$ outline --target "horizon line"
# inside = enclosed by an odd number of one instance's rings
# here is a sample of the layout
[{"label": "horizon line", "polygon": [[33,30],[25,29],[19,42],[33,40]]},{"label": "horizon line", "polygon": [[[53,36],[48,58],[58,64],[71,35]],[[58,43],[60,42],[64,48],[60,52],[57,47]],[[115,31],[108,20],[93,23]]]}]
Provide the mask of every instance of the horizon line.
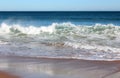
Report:
[{"label": "horizon line", "polygon": [[120,11],[116,11],[118,10],[114,11],[110,10],[112,11],[98,11],[100,10],[92,11],[63,11],[65,10],[61,11],[63,10],[59,11],[53,11],[55,10],[47,11],[36,11],[38,10],[34,11],[35,10],[31,11],[33,10],[29,11],[24,11],[20,10],[22,11],[0,11],[1,12],[120,12]]}]

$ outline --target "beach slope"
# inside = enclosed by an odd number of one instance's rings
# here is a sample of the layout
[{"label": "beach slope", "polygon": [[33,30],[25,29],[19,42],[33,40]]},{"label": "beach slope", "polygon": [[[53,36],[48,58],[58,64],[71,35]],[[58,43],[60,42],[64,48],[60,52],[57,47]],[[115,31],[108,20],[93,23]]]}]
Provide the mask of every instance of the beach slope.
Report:
[{"label": "beach slope", "polygon": [[[86,60],[68,59],[58,59],[40,58],[31,58],[27,57],[7,56],[0,56],[0,70],[4,72],[1,72],[0,73],[0,78],[17,78],[21,77],[22,78],[120,78],[120,61],[92,61]],[[18,75],[16,76],[10,75],[10,74]],[[6,72],[8,72],[8,73],[3,73]]]}]

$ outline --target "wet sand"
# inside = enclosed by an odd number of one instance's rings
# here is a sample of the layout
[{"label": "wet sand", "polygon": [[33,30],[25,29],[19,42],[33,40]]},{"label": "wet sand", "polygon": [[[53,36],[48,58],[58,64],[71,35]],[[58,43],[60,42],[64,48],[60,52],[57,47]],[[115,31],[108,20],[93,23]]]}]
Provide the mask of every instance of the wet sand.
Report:
[{"label": "wet sand", "polygon": [[[0,78],[13,78],[17,78],[18,75],[21,78],[120,78],[120,61],[93,61],[85,60],[67,59],[58,59],[40,58],[31,58],[27,57],[7,56],[0,56],[0,70],[4,72],[8,72],[9,73],[4,73],[0,72]],[[5,77],[5,74],[7,74],[7,76]],[[9,77],[12,76],[14,76],[13,77]],[[17,75],[15,76],[12,75]]]},{"label": "wet sand", "polygon": [[0,71],[0,78],[21,78],[18,76],[16,76],[6,72]]}]

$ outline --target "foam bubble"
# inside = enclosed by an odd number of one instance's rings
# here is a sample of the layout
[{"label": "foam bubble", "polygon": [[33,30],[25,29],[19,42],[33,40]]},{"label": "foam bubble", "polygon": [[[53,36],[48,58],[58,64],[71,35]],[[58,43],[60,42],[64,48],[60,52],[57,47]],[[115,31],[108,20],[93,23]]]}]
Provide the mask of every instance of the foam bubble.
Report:
[{"label": "foam bubble", "polygon": [[8,42],[0,41],[0,45],[4,45],[8,44]]}]

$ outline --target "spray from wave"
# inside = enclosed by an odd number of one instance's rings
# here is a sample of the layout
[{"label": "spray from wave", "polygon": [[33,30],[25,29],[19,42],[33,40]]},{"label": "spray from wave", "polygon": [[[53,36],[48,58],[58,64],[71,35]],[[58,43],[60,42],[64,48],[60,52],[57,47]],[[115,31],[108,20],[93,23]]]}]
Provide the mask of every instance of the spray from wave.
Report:
[{"label": "spray from wave", "polygon": [[[53,53],[55,57],[61,56],[65,56],[79,58],[86,58],[86,57],[90,59],[120,59],[120,36],[120,27],[112,24],[102,25],[104,24],[97,24],[89,26],[83,25],[75,25],[71,23],[53,23],[52,25],[46,26],[42,26],[38,27],[34,26],[25,27],[20,25],[15,24],[13,25],[7,25],[6,23],[2,23],[0,27],[0,45],[3,46],[3,45],[5,46],[0,48],[4,48],[7,47],[7,51],[5,52],[9,52],[9,54],[13,53],[14,52],[14,54],[22,55],[35,56],[39,55],[39,53],[43,51],[43,47],[40,45],[46,45],[46,47],[50,46],[54,47],[58,47],[60,48],[59,51],[58,50],[56,51],[51,51],[54,49],[49,48],[46,52],[48,53],[42,53],[42,55],[49,56],[53,55]],[[66,50],[60,47],[68,48],[72,47],[74,51],[68,50],[72,53],[68,53],[68,56]],[[6,49],[1,49],[1,53],[5,54],[2,52]],[[8,45],[10,45],[12,46],[8,48]],[[74,55],[71,54],[73,53]],[[15,51],[13,51],[14,49]],[[66,53],[64,53],[65,51]],[[22,51],[24,52],[21,52]],[[77,53],[74,53],[75,52]],[[41,57],[41,54],[40,55]]]}]

